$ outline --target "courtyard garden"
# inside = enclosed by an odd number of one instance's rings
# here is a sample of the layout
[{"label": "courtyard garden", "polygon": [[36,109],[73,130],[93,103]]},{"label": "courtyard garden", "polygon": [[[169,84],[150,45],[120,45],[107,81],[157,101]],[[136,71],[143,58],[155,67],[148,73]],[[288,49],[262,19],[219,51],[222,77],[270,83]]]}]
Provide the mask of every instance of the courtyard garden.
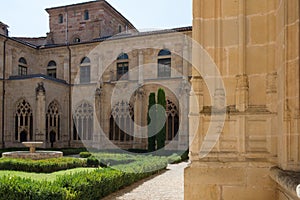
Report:
[{"label": "courtyard garden", "polygon": [[167,153],[166,155],[142,154],[137,154],[113,152],[85,152],[83,148],[79,151],[73,150],[62,150],[64,155],[68,155],[72,152],[77,154],[77,156],[69,157],[65,156],[61,158],[55,158],[40,160],[19,159],[5,158],[0,158],[0,195],[1,199],[6,199],[17,200],[22,199],[27,200],[53,200],[87,200],[100,199],[137,181],[157,173],[165,169],[168,163],[180,162],[182,158],[178,155],[173,153]]}]

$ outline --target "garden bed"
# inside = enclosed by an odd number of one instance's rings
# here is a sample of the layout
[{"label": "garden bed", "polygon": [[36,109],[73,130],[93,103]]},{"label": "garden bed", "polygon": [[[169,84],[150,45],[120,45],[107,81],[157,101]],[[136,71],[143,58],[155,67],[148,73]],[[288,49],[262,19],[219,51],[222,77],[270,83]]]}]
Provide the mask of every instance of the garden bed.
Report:
[{"label": "garden bed", "polygon": [[[169,161],[179,157],[174,155],[173,158],[161,156],[147,156],[123,154],[97,153],[92,155],[100,158],[101,162],[106,161],[110,163],[110,167],[104,168],[89,169],[89,171],[83,169],[73,173],[63,173],[54,177],[51,181],[45,180],[47,176],[42,174],[40,180],[34,180],[30,178],[26,178],[26,173],[22,174],[22,177],[16,175],[8,175],[0,176],[0,194],[1,198],[14,200],[23,199],[38,200],[42,199],[53,200],[82,200],[99,199],[107,195],[133,183],[165,169]],[[31,173],[28,173],[28,177],[30,177]]]}]

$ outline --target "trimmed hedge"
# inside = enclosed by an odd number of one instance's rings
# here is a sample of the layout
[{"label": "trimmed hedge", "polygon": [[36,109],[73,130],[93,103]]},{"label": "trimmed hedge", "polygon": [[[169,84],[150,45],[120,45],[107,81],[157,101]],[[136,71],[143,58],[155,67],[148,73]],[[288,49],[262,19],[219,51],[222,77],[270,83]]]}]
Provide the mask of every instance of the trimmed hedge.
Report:
[{"label": "trimmed hedge", "polygon": [[66,197],[68,193],[66,189],[59,186],[46,181],[33,181],[30,179],[21,178],[16,176],[12,177],[5,176],[0,178],[0,195],[1,199],[18,200],[22,199],[23,200],[62,200],[69,199],[71,199]]},{"label": "trimmed hedge", "polygon": [[83,152],[79,152],[81,153],[79,154],[81,158],[87,158],[91,156],[92,154],[89,152],[85,152],[87,151]]},{"label": "trimmed hedge", "polygon": [[149,176],[156,173],[161,170],[167,168],[167,163],[166,159],[157,157],[150,157],[130,164],[117,166],[115,169],[109,168],[97,169],[92,172],[80,172],[75,174],[69,175],[60,176],[55,182],[55,184],[67,189],[71,195],[73,200],[82,200],[99,199],[108,195],[109,194],[114,192],[139,180]]},{"label": "trimmed hedge", "polygon": [[64,157],[62,158],[55,158],[40,160],[21,159],[1,158],[0,161],[0,170],[7,170],[22,171],[26,172],[45,173],[51,173],[56,171],[69,169],[86,166],[86,161],[81,159],[75,158],[68,158]]},{"label": "trimmed hedge", "polygon": [[1,199],[20,200],[18,199],[31,200],[45,200],[43,199],[52,200],[84,200],[99,199],[107,195],[133,183],[134,182],[156,173],[161,170],[166,168],[167,164],[167,157],[147,156],[139,157],[135,162],[128,164],[115,166],[116,169],[108,168],[99,168],[89,172],[80,172],[72,174],[66,174],[58,177],[54,182],[42,181],[35,181],[18,177],[0,177],[0,193]]}]

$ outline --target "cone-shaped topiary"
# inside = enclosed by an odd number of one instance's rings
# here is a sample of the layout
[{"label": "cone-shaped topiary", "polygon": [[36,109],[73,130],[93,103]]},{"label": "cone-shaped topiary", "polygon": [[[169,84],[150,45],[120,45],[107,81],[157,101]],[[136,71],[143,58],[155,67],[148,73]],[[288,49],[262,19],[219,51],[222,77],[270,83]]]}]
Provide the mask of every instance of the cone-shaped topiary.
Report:
[{"label": "cone-shaped topiary", "polygon": [[155,151],[155,135],[156,133],[155,126],[149,126],[151,122],[155,125],[155,118],[156,114],[154,113],[152,116],[152,118],[150,118],[150,111],[151,107],[155,105],[156,103],[155,97],[155,93],[150,93],[149,98],[148,111],[147,115],[148,133],[148,151],[151,152]]},{"label": "cone-shaped topiary", "polygon": [[[161,87],[158,91],[158,93],[157,104],[162,106],[164,109],[163,111],[159,112],[157,112],[158,116],[157,118],[160,119],[167,119],[165,118],[166,112],[165,114],[166,106],[166,99],[164,90]],[[164,148],[165,144],[166,136],[166,124],[164,124],[163,128],[160,130],[156,136],[157,145],[157,149],[159,149]]]}]

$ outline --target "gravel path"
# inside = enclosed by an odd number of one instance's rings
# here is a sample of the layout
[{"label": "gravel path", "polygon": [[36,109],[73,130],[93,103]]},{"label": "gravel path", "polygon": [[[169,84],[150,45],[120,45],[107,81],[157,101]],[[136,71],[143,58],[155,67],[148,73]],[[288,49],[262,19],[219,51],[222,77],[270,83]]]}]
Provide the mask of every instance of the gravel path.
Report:
[{"label": "gravel path", "polygon": [[106,200],[184,200],[184,169],[187,165],[186,161],[184,163],[169,165],[167,168],[167,170],[157,175],[154,175],[146,179],[140,181],[132,185],[114,193],[103,199]]}]

